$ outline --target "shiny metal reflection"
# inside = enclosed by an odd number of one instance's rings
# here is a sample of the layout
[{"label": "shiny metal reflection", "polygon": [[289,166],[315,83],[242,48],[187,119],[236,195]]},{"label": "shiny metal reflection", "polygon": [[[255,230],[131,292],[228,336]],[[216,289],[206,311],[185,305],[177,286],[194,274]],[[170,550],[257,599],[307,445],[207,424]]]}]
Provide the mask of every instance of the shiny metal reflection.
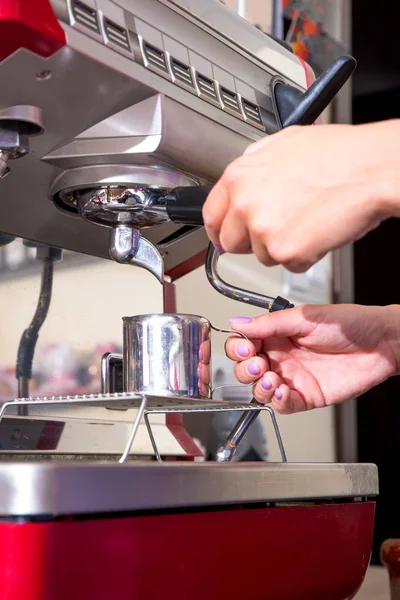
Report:
[{"label": "shiny metal reflection", "polygon": [[165,197],[170,189],[154,186],[144,186],[138,183],[137,186],[126,187],[122,186],[107,186],[75,192],[79,213],[84,219],[104,225],[131,225],[140,229],[162,224],[169,221],[165,203]]},{"label": "shiny metal reflection", "polygon": [[144,268],[150,272],[157,278],[160,283],[164,283],[164,263],[161,254],[153,244],[141,236],[139,230],[129,226],[120,225],[114,227],[110,230],[109,249],[110,258],[121,264],[128,264]]},{"label": "shiny metal reflection", "polygon": [[144,393],[155,396],[181,396],[193,398],[209,398],[211,393],[211,342],[210,338],[211,328],[210,322],[202,316],[177,314],[150,314],[123,318],[124,354],[124,390]]}]

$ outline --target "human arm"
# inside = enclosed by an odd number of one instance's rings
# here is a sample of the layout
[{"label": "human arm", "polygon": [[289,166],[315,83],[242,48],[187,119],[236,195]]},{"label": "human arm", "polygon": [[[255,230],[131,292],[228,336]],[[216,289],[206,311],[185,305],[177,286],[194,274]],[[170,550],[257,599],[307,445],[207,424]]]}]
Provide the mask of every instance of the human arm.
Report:
[{"label": "human arm", "polygon": [[365,125],[327,125],[291,127],[251,145],[243,155],[228,166],[221,178],[211,191],[203,209],[203,216],[207,232],[212,242],[227,252],[238,253],[253,252],[262,263],[268,266],[281,264],[293,272],[304,272],[328,252],[360,238],[387,218],[400,215],[400,119]]},{"label": "human arm", "polygon": [[230,321],[232,329],[242,332],[248,337],[249,341],[233,336],[228,339],[226,349],[228,357],[235,361],[235,375],[240,382],[248,384],[254,383],[253,394],[259,402],[272,402],[278,412],[285,414],[336,404],[350,398],[358,396],[400,371],[400,307],[396,305],[381,307],[350,305],[306,305],[300,307],[268,314],[252,319],[240,317]]}]

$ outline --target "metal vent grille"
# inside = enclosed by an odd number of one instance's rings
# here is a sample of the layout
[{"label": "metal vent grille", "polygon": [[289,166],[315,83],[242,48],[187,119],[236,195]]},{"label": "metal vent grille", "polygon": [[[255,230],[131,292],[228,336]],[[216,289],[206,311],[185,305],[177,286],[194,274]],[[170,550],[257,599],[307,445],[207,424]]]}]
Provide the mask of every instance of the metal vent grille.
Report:
[{"label": "metal vent grille", "polygon": [[195,85],[193,79],[192,72],[191,68],[187,65],[171,57],[171,69],[173,76],[177,83],[181,83],[194,89],[195,89]]},{"label": "metal vent grille", "polygon": [[164,51],[159,49],[156,47],[144,41],[143,44],[143,52],[148,64],[156,68],[165,71],[163,72],[168,72],[168,68]]},{"label": "metal vent grille", "polygon": [[220,87],[220,93],[222,102],[225,108],[236,113],[241,114],[241,112],[238,95],[235,93],[223,87]]},{"label": "metal vent grille", "polygon": [[126,29],[118,25],[106,18],[104,18],[104,30],[107,38],[109,42],[115,45],[128,52],[131,52],[130,41],[129,43],[128,33]]},{"label": "metal vent grille", "polygon": [[260,110],[259,106],[256,105],[242,98],[242,103],[243,109],[246,119],[259,125],[263,126]]},{"label": "metal vent grille", "polygon": [[81,2],[74,0],[71,7],[73,17],[76,23],[90,30],[95,33],[100,34],[100,30],[96,10],[92,8]]},{"label": "metal vent grille", "polygon": [[199,89],[200,93],[207,99],[211,100],[219,104],[219,100],[218,96],[215,82],[213,80],[198,73],[197,74],[197,82]]}]

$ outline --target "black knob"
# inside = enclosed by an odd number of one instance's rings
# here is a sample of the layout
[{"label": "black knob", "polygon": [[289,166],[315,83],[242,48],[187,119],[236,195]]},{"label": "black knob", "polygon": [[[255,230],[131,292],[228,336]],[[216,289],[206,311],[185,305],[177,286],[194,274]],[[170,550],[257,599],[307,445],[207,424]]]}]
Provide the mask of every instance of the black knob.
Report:
[{"label": "black knob", "polygon": [[314,123],[337,94],[353,73],[357,65],[356,60],[351,56],[345,55],[337,58],[332,65],[323,73],[318,78],[305,93],[290,85],[277,82],[274,87],[274,97],[278,121],[283,129],[295,125],[310,125]]},{"label": "black knob", "polygon": [[172,222],[196,226],[203,226],[202,208],[213,186],[189,186],[187,187],[179,187],[172,190],[165,198],[167,213]]}]

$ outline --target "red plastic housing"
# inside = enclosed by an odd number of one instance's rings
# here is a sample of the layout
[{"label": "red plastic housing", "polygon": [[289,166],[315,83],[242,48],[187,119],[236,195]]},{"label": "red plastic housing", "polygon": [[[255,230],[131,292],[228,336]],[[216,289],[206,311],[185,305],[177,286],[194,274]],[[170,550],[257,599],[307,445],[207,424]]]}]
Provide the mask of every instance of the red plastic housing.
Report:
[{"label": "red plastic housing", "polygon": [[374,514],[374,502],[272,508],[241,508],[219,511],[72,520],[30,523],[0,522],[0,600],[161,600],[213,600],[230,599],[255,600],[347,600],[353,598],[361,584],[370,559]]},{"label": "red plastic housing", "polygon": [[44,57],[48,57],[54,53],[66,43],[65,34],[54,13],[49,0],[0,0],[0,61],[7,57],[20,48],[24,48]]}]

